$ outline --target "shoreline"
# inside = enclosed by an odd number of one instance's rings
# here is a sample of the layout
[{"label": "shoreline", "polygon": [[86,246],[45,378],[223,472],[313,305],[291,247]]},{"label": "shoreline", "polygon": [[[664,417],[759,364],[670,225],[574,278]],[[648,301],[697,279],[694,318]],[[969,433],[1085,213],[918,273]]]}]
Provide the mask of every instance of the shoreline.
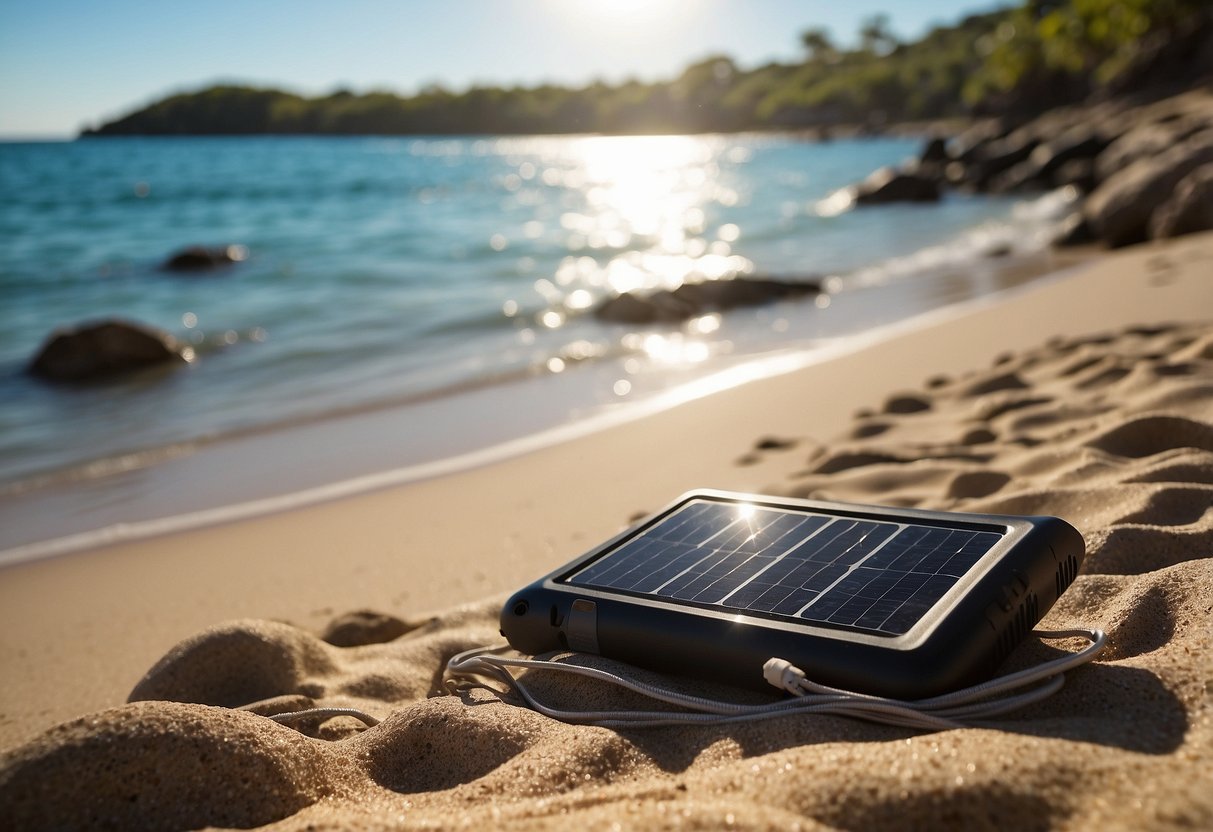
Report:
[{"label": "shoreline", "polygon": [[[651,376],[631,376],[638,387],[626,398],[603,399],[621,358],[597,362],[558,374],[529,373],[510,379],[463,385],[451,395],[428,394],[350,407],[338,411],[91,461],[60,472],[44,472],[4,486],[0,514],[0,567],[100,546],[242,519],[473,469],[616,425],[623,424],[750,379],[790,372],[977,308],[1096,261],[1102,252],[1079,249],[1060,251],[1039,250],[1007,259],[942,264],[871,287],[872,268],[851,275],[855,287],[836,297],[846,309],[842,322],[815,321],[811,302],[769,306],[770,315],[787,315],[805,326],[823,329],[791,339],[767,338],[699,365],[650,370]],[[933,284],[953,293],[942,305],[890,323],[885,308],[898,305],[898,291],[929,295]],[[759,332],[756,321],[741,324],[738,333]],[[497,413],[492,423],[471,414]],[[97,476],[88,471],[100,466],[107,471]],[[900,298],[923,306],[923,299]],[[954,283],[972,282],[967,291]],[[984,277],[953,277],[966,272]],[[104,487],[105,500],[93,496]]]},{"label": "shoreline", "polygon": [[[990,365],[998,356],[1056,338],[1107,332],[1131,324],[1207,318],[1213,299],[1207,271],[1213,263],[1213,233],[1111,253],[1089,266],[817,364],[731,388],[615,426],[477,468],[266,515],[4,567],[0,590],[0,648],[10,682],[0,694],[0,744],[11,745],[62,719],[122,701],[137,678],[177,640],[222,620],[251,616],[289,621],[316,629],[335,614],[354,609],[389,610],[407,619],[510,591],[617,532],[632,518],[698,486],[758,492],[804,467],[803,456],[843,433],[858,409],[876,408],[885,397],[917,388],[932,376],[965,374]],[[793,440],[790,451],[759,450],[767,436]]]}]

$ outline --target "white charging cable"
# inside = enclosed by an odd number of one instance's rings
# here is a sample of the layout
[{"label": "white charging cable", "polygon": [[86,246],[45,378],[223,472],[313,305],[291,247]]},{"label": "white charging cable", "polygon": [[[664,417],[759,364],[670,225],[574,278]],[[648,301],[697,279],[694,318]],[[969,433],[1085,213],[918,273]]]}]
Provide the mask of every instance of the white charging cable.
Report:
[{"label": "white charging cable", "polygon": [[[1016,710],[1053,694],[1064,685],[1064,672],[1093,660],[1103,649],[1107,638],[1101,629],[1081,629],[1032,632],[1041,639],[1084,638],[1091,644],[1084,649],[1002,677],[947,694],[920,700],[899,700],[843,690],[809,681],[804,672],[782,659],[772,658],[764,665],[764,676],[770,684],[795,695],[775,702],[754,705],[725,702],[679,693],[654,685],[634,681],[603,670],[544,659],[512,658],[500,655],[508,646],[472,649],[453,656],[446,665],[447,685],[454,690],[483,688],[502,698],[507,692],[485,684],[485,678],[502,682],[535,711],[560,721],[612,728],[636,728],[688,724],[727,724],[803,713],[841,715],[880,723],[930,730],[953,729]],[[613,684],[662,702],[686,709],[681,711],[579,711],[556,708],[539,702],[520,679],[514,676],[510,668],[566,672]]]},{"label": "white charging cable", "polygon": [[[794,695],[790,698],[754,705],[725,702],[676,692],[661,687],[628,679],[608,671],[541,658],[515,658],[499,655],[511,649],[506,645],[464,651],[450,658],[446,667],[447,686],[453,690],[484,689],[501,698],[511,689],[533,710],[563,722],[613,728],[640,728],[687,724],[715,725],[765,719],[792,714],[825,714],[846,716],[878,723],[929,730],[953,729],[1016,710],[1052,695],[1064,685],[1064,672],[1093,660],[1103,649],[1107,639],[1102,629],[1079,629],[1032,632],[1040,639],[1084,638],[1090,643],[1086,648],[1020,671],[944,695],[918,700],[902,700],[868,695],[816,683],[806,678],[806,673],[785,660],[773,657],[764,664],[764,678],[773,686]],[[609,683],[687,710],[677,711],[578,711],[561,709],[540,703],[510,668],[571,673]],[[339,716],[355,717],[373,728],[380,720],[354,708],[316,708],[273,715],[268,718],[288,726],[306,720],[323,720]],[[504,683],[508,690],[497,689],[483,682],[486,677]]]}]

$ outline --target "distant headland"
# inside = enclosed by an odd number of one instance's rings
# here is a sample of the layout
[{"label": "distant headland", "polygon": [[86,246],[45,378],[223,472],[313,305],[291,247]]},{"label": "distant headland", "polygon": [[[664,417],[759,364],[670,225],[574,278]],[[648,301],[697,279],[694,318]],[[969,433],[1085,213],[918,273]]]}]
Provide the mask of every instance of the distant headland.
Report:
[{"label": "distant headland", "polygon": [[82,133],[82,137],[137,135],[433,135],[604,133],[608,134],[724,132],[779,129],[828,129],[846,124],[874,130],[891,123],[994,114],[1027,118],[1057,106],[1128,94],[1172,93],[1209,79],[1213,71],[1213,8],[1202,0],[1125,4],[1104,0],[1030,0],[1021,6],[970,16],[953,25],[937,27],[915,42],[902,44],[890,33],[887,17],[879,15],[864,21],[856,48],[839,49],[822,29],[803,32],[804,59],[796,63],[774,63],[743,70],[725,55],[709,57],[686,68],[676,80],[658,82],[595,83],[579,88],[549,85],[523,88],[474,87],[458,93],[433,84],[408,97],[385,91],[360,94],[344,91],[308,98],[281,90],[229,85],[176,94]]}]

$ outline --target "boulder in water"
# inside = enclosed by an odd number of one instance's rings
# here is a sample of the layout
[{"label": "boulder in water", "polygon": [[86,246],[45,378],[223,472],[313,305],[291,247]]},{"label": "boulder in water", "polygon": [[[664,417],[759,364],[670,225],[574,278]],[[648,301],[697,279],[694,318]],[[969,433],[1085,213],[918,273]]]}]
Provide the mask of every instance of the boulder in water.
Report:
[{"label": "boulder in water", "polygon": [[854,188],[854,200],[857,205],[872,204],[881,204],[906,201],[913,202],[931,202],[940,200],[940,190],[937,180],[932,177],[886,167],[876,171]]},{"label": "boulder in water", "polygon": [[57,330],[50,336],[28,367],[30,373],[43,379],[61,382],[85,382],[109,378],[140,369],[184,363],[188,360],[186,350],[177,340],[167,333],[138,323],[118,320],[106,320]]},{"label": "boulder in water", "polygon": [[788,299],[810,294],[818,294],[821,290],[820,283],[815,280],[799,279],[795,280],[763,277],[737,277],[693,283],[685,283],[672,290],[659,290],[646,294],[626,292],[601,304],[594,312],[598,319],[614,323],[643,324],[663,322],[678,323],[712,311],[721,311],[737,307],[757,305],[781,299]]},{"label": "boulder in water", "polygon": [[212,247],[195,245],[181,249],[168,258],[162,265],[163,270],[181,272],[193,272],[213,270],[240,262],[247,258],[249,252],[245,246],[239,245],[216,246]]}]

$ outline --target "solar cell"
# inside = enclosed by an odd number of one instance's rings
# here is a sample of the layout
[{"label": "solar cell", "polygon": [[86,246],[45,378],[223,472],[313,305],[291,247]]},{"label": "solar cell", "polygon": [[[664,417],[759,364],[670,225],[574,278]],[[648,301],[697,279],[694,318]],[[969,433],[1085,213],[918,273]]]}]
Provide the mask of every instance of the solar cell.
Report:
[{"label": "solar cell", "polygon": [[692,500],[567,578],[571,585],[654,596],[726,611],[782,616],[803,622],[896,635],[907,633],[1002,537],[998,533],[920,524],[867,520],[709,500]]}]

